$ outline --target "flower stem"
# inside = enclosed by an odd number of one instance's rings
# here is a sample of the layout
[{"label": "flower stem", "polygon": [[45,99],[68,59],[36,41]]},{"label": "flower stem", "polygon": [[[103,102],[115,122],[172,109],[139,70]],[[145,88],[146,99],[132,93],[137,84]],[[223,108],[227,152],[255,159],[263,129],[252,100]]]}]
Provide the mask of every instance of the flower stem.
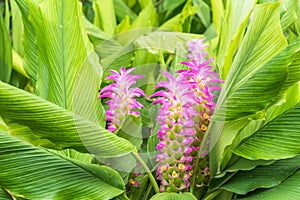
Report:
[{"label": "flower stem", "polygon": [[159,193],[159,188],[157,183],[156,180],[148,167],[143,160],[138,154],[136,151],[133,151],[132,154],[140,164],[141,164],[145,171],[148,175],[151,183],[154,189],[155,193]]}]

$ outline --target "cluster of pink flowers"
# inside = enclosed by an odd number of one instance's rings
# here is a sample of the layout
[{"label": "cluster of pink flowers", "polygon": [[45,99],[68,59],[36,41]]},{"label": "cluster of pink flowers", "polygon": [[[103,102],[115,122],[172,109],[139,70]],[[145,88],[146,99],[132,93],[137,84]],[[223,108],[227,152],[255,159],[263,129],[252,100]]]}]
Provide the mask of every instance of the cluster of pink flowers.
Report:
[{"label": "cluster of pink flowers", "polygon": [[[190,52],[187,56],[188,61],[182,63],[189,68],[185,70],[179,70],[176,77],[165,71],[160,71],[168,80],[159,82],[155,87],[162,89],[149,96],[154,99],[153,104],[162,104],[157,118],[160,128],[158,132],[159,143],[157,145],[158,154],[157,157],[158,166],[157,173],[157,179],[161,181],[160,192],[170,192],[185,191],[189,188],[190,184],[189,180],[194,171],[198,171],[197,176],[201,176],[201,173],[208,173],[208,165],[201,163],[201,170],[194,170],[197,153],[200,148],[201,141],[208,128],[210,118],[213,113],[215,105],[213,100],[215,96],[215,91],[220,90],[218,84],[222,82],[217,73],[213,72],[212,66],[209,66],[213,59],[206,59],[208,53],[204,50],[207,45],[203,44],[204,40],[199,40],[195,39],[188,43],[188,47]],[[112,74],[106,78],[115,82],[103,88],[100,92],[100,98],[108,97],[109,110],[106,112],[109,130],[114,131],[120,126],[126,114],[139,115],[137,109],[144,107],[134,98],[145,96],[144,92],[138,88],[131,88],[138,78],[142,78],[143,76],[129,74],[134,68],[126,70],[122,67],[119,73],[111,69]]]},{"label": "cluster of pink flowers", "polygon": [[[157,119],[160,123],[161,127],[158,133],[160,141],[157,146],[157,150],[160,152],[157,157],[159,165],[157,170],[158,178],[161,182],[160,188],[161,192],[175,192],[188,189],[190,184],[189,179],[193,172],[198,170],[193,169],[196,160],[197,152],[200,148],[201,140],[207,130],[210,118],[214,110],[215,104],[213,100],[215,91],[221,89],[216,85],[223,81],[218,78],[218,74],[212,71],[212,67],[208,65],[213,59],[206,59],[207,53],[203,49],[207,46],[203,44],[204,40],[198,40],[196,39],[188,43],[190,54],[187,56],[189,60],[181,63],[189,67],[187,70],[179,70],[177,78],[166,72],[162,72],[168,79],[157,84],[156,88],[163,88],[168,89],[156,92],[150,97],[159,97],[152,103],[160,103],[162,106]],[[199,173],[206,173],[208,170],[208,166],[204,166]],[[203,174],[196,174],[200,177]],[[199,177],[197,179],[203,180]]]},{"label": "cluster of pink flowers", "polygon": [[139,109],[144,106],[134,98],[142,96],[146,96],[144,92],[140,89],[136,87],[132,87],[136,82],[136,80],[145,77],[141,75],[134,75],[130,74],[135,68],[131,68],[127,70],[122,66],[119,73],[114,70],[108,70],[113,74],[107,76],[106,80],[113,80],[114,82],[107,86],[103,88],[100,92],[99,98],[111,98],[107,102],[109,106],[109,110],[106,111],[106,119],[108,122],[108,129],[113,132],[113,131],[117,130],[125,118],[126,114],[132,115],[139,116],[139,112],[135,108]]}]

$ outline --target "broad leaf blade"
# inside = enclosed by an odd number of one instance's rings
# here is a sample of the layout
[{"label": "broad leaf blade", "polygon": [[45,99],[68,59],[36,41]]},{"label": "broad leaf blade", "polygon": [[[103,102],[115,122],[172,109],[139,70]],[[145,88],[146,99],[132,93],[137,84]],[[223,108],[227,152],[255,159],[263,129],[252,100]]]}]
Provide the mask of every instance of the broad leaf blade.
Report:
[{"label": "broad leaf blade", "polygon": [[[269,109],[268,109],[265,115],[265,119],[252,121],[246,120],[238,122],[234,121],[224,122],[226,123],[218,122],[211,122],[216,124],[212,127],[212,130],[216,130],[217,126],[221,130],[217,132],[221,135],[215,134],[211,137],[216,137],[217,143],[216,141],[217,148],[213,149],[212,153],[219,159],[215,159],[219,161],[225,167],[228,161],[226,162],[221,159],[220,155],[216,154],[218,150],[219,152],[224,151],[222,156],[230,158],[232,153],[232,149],[238,146],[242,140],[248,137],[253,133],[258,130],[261,126],[296,104],[299,100],[299,87],[296,85],[292,87],[291,86],[300,80],[300,75],[299,71],[300,63],[299,51],[300,45],[300,40],[297,39],[270,61],[264,68],[270,69],[271,71],[273,67],[277,69],[285,67],[288,69],[287,79],[278,93],[277,97],[272,100],[271,104],[278,103]],[[242,125],[243,122],[247,127],[239,133],[240,129],[239,130],[230,128],[229,130],[227,126],[231,124],[236,123]],[[211,140],[211,144],[214,144],[214,140]],[[211,165],[212,169],[214,169],[214,165]],[[232,136],[232,132],[235,132]],[[215,160],[210,162],[216,162]],[[250,90],[249,93],[252,94]]]},{"label": "broad leaf blade", "polygon": [[[102,68],[90,42],[87,36],[84,23],[82,16],[81,6],[80,2],[68,0],[63,2],[55,0],[47,0],[40,3],[36,0],[27,2],[30,14],[29,23],[34,29],[38,52],[38,72],[36,85],[38,90],[37,94],[42,97],[54,103],[87,119],[95,122],[100,121],[101,126],[105,124],[104,110],[99,100],[97,100],[97,95],[101,81],[102,75]],[[35,58],[30,57],[31,60]]]},{"label": "broad leaf blade", "polygon": [[290,200],[299,199],[300,197],[299,189],[300,187],[300,170],[298,170],[294,175],[290,177],[278,186],[268,190],[264,190],[256,192],[249,196],[244,198],[238,198],[241,200],[254,200],[261,199],[265,200],[284,199],[292,199]]},{"label": "broad leaf blade", "polygon": [[[12,137],[0,130],[0,165],[2,170],[0,172],[0,185],[5,188],[11,191],[14,195],[24,197],[30,199],[80,199],[84,198],[95,199],[110,199],[124,192],[120,189],[108,184],[98,176],[96,177],[88,171],[69,162],[42,149],[32,146],[27,143]],[[102,171],[101,167],[90,165],[92,167],[101,171]]]},{"label": "broad leaf blade", "polygon": [[270,188],[279,185],[283,181],[293,174],[300,168],[300,155],[292,158],[280,160],[270,165],[263,166],[259,166],[254,169],[250,171],[240,171],[224,185],[220,188],[239,194],[245,194],[249,192],[258,188]]},{"label": "broad leaf blade", "polygon": [[[285,80],[286,68],[275,69],[272,71],[268,71],[263,68],[267,63],[285,47],[287,43],[281,29],[279,15],[279,3],[269,3],[256,6],[254,17],[252,21],[241,46],[234,60],[230,71],[219,98],[214,115],[214,118],[221,121],[224,120],[232,120],[244,117],[260,117],[258,113],[268,105],[270,100],[276,96],[278,92],[273,84],[275,83],[279,84]],[[266,91],[263,97],[260,95],[262,91]],[[266,78],[265,73],[273,73],[270,75]],[[258,79],[253,82],[253,78]],[[249,91],[251,91],[251,96]]]},{"label": "broad leaf blade", "polygon": [[160,193],[153,196],[150,200],[196,200],[196,197],[191,193],[186,193],[188,192],[180,194],[174,193]]},{"label": "broad leaf blade", "polygon": [[[23,65],[26,72],[29,76],[33,84],[34,88],[36,87],[37,78],[38,74],[38,49],[36,45],[35,38],[36,40],[36,33],[32,25],[29,20],[29,9],[27,3],[27,1],[19,0],[15,0],[22,14],[22,18],[24,27],[24,38],[23,42],[24,52],[24,56]],[[38,93],[38,90],[34,92]]]},{"label": "broad leaf blade", "polygon": [[291,157],[296,155],[300,153],[300,148],[298,144],[300,143],[300,120],[299,122],[300,114],[300,102],[281,115],[271,121],[240,144],[234,151],[234,153],[243,157],[250,159],[264,159],[268,160],[273,159],[279,159]]},{"label": "broad leaf blade", "polygon": [[244,1],[236,0],[231,1],[227,1],[228,4],[226,9],[225,18],[222,24],[222,30],[220,34],[219,45],[217,60],[218,67],[220,70],[220,76],[225,80],[231,66],[234,55],[244,34],[249,17],[254,7],[256,0]]},{"label": "broad leaf blade", "polygon": [[107,35],[111,36],[114,34],[116,26],[116,22],[114,5],[113,0],[94,0],[93,3],[94,12],[95,12],[94,24],[103,30]]},{"label": "broad leaf blade", "polygon": [[12,51],[9,34],[8,33],[3,19],[1,15],[0,20],[0,80],[8,83],[10,79],[12,70]]},{"label": "broad leaf blade", "polygon": [[0,199],[5,200],[11,200],[11,196],[6,192],[8,191],[6,191],[2,188],[0,186]]},{"label": "broad leaf blade", "polygon": [[113,134],[101,127],[96,123],[83,118],[45,100],[19,89],[13,87],[4,83],[0,82],[0,114],[3,118],[12,120],[22,125],[28,126],[37,138],[39,142],[43,145],[46,139],[55,145],[57,149],[72,148],[82,152],[90,151],[94,154],[101,156],[115,156],[127,154],[133,150],[134,146],[129,142]]}]

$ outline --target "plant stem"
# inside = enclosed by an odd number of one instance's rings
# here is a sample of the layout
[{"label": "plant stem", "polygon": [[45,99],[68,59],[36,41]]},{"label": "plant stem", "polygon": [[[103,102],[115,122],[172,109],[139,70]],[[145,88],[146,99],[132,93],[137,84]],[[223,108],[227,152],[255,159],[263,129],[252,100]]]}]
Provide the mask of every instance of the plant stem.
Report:
[{"label": "plant stem", "polygon": [[153,184],[149,184],[145,193],[144,199],[147,200],[148,199],[153,186],[151,185]]},{"label": "plant stem", "polygon": [[136,151],[133,151],[132,154],[136,159],[142,166],[147,174],[148,174],[150,181],[153,186],[155,193],[159,193],[159,188],[157,183],[156,180],[148,167],[143,160],[138,154]]}]

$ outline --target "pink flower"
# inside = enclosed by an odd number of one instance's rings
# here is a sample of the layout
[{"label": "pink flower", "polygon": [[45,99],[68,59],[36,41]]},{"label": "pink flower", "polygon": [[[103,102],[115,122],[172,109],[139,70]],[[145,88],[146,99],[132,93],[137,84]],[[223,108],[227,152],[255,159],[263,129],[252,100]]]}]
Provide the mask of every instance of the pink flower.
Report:
[{"label": "pink flower", "polygon": [[134,98],[142,96],[146,96],[142,90],[138,88],[131,88],[136,82],[136,80],[145,77],[141,75],[137,75],[129,74],[135,69],[130,67],[127,71],[124,67],[121,66],[120,73],[114,70],[108,70],[113,74],[107,76],[106,80],[113,80],[114,82],[107,86],[103,88],[100,92],[99,98],[111,98],[107,102],[109,106],[109,110],[106,111],[106,120],[110,122],[108,122],[108,129],[113,132],[118,129],[124,119],[126,114],[134,115],[139,117],[139,112],[134,109],[139,109],[144,106]]},{"label": "pink flower", "polygon": [[[201,141],[208,127],[210,118],[213,113],[215,105],[213,100],[216,95],[215,92],[221,89],[218,85],[223,81],[218,78],[218,74],[212,71],[212,67],[208,64],[214,59],[206,59],[207,53],[204,49],[207,45],[202,43],[205,41],[196,39],[188,43],[190,53],[187,56],[189,60],[181,63],[189,67],[187,70],[179,70],[176,78],[167,72],[161,71],[169,80],[157,83],[156,88],[163,88],[166,90],[159,90],[149,97],[157,97],[152,104],[158,103],[162,105],[157,118],[161,127],[158,133],[159,142],[156,147],[158,151],[157,160],[159,164],[157,172],[158,178],[161,182],[160,191],[174,192],[187,190],[190,185],[189,179],[194,170],[199,172],[195,176],[203,176],[204,170],[193,169],[196,158],[197,152],[200,148]],[[205,172],[207,175],[208,166],[205,166]],[[201,162],[206,160],[202,159]]]},{"label": "pink flower", "polygon": [[191,164],[192,158],[191,154],[192,150],[191,146],[193,142],[193,137],[196,133],[193,120],[191,120],[197,113],[192,109],[193,105],[197,104],[197,100],[194,95],[192,84],[183,77],[182,76],[174,77],[169,73],[164,71],[161,71],[169,80],[160,82],[156,86],[156,88],[163,88],[167,90],[161,90],[151,95],[150,97],[159,97],[153,101],[153,104],[160,103],[162,106],[159,112],[159,116],[157,118],[161,127],[158,134],[160,141],[157,145],[157,150],[160,152],[157,157],[157,160],[159,164],[157,172],[158,178],[162,183],[160,190],[163,191],[174,192],[184,190],[189,186],[188,180],[189,176],[189,171],[192,167]]}]

